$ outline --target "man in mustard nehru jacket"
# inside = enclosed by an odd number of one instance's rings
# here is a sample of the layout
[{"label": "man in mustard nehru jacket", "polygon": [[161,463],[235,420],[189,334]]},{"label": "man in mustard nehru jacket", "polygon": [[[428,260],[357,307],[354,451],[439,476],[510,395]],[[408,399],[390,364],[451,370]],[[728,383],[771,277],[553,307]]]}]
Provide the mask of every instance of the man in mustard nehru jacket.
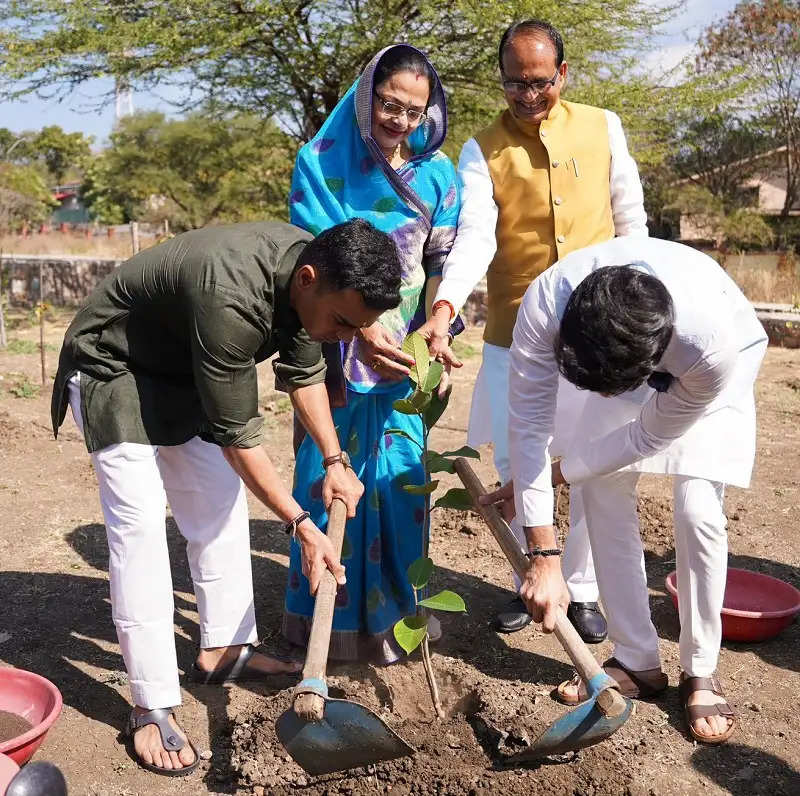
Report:
[{"label": "man in mustard nehru jacket", "polygon": [[[518,307],[529,283],[551,265],[572,251],[619,236],[648,236],[642,190],[636,165],[629,153],[619,117],[610,111],[560,99],[568,75],[561,36],[550,24],[534,19],[512,24],[501,37],[499,52],[501,81],[508,107],[493,123],[463,145],[458,171],[463,181],[463,203],[455,242],[444,267],[443,278],[434,302],[432,318],[422,330],[429,336],[431,352],[450,362],[447,331],[451,319],[483,276],[487,275],[488,307],[482,364],[473,395],[469,429],[469,444],[493,443],[495,465],[503,484],[511,478],[508,454],[508,386],[509,352]],[[585,641],[596,644],[606,637],[606,624],[597,604],[598,595],[580,487],[570,490],[570,530],[561,565],[571,598],[568,615]],[[530,617],[518,596],[497,616],[497,630],[514,633],[530,623]],[[586,397],[562,378],[559,383],[559,406],[579,406]],[[568,446],[570,427],[556,419],[551,453],[557,454]],[[524,547],[522,529],[516,521],[512,525]]]}]

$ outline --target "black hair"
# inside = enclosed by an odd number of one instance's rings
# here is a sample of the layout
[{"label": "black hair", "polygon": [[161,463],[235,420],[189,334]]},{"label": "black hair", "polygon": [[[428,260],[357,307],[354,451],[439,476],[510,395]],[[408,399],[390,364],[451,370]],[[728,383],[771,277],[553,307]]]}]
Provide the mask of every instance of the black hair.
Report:
[{"label": "black hair", "polygon": [[388,50],[380,59],[376,67],[374,75],[374,87],[379,85],[397,73],[406,71],[419,76],[427,78],[429,89],[429,95],[432,95],[435,84],[435,76],[431,66],[422,54],[407,46],[395,46]]},{"label": "black hair", "polygon": [[536,19],[528,19],[513,23],[506,29],[501,38],[498,53],[500,70],[503,74],[503,55],[506,47],[510,45],[514,36],[520,33],[538,34],[550,40],[554,49],[556,58],[556,66],[560,67],[564,59],[564,47],[561,35],[552,25],[544,21]]},{"label": "black hair", "polygon": [[402,271],[401,261],[395,243],[391,238],[364,219],[355,218],[327,229],[307,244],[298,259],[298,265],[312,264],[327,288],[336,291],[352,289],[360,293],[367,307],[383,311],[397,307],[401,300],[400,291]]},{"label": "black hair", "polygon": [[601,267],[589,274],[572,292],[563,315],[555,348],[556,358],[561,375],[579,388],[608,395],[617,395],[639,387],[657,367],[672,336],[674,321],[674,306],[670,295],[661,280],[630,265]]}]

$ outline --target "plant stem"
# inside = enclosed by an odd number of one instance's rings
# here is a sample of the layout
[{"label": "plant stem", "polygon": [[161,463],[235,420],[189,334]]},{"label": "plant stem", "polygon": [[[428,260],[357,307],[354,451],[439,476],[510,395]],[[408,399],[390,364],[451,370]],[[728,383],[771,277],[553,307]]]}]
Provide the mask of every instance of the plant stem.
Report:
[{"label": "plant stem", "polygon": [[[439,695],[438,687],[433,669],[428,643],[428,634],[426,629],[426,634],[422,641],[421,648],[423,664],[436,716],[440,720],[445,718]],[[430,536],[429,529],[430,503],[430,495],[426,495],[423,526],[423,545],[424,555],[428,557]],[[420,414],[423,430],[423,457],[424,479],[423,483],[427,484],[430,479],[427,462],[428,440],[428,431],[424,417]],[[428,611],[422,608],[422,615],[427,617]]]},{"label": "plant stem", "polygon": [[421,646],[423,665],[432,699],[432,701],[437,718],[441,720],[445,718],[445,714],[442,707],[437,684],[433,670],[428,644],[428,636],[426,631],[426,635],[422,642]]}]

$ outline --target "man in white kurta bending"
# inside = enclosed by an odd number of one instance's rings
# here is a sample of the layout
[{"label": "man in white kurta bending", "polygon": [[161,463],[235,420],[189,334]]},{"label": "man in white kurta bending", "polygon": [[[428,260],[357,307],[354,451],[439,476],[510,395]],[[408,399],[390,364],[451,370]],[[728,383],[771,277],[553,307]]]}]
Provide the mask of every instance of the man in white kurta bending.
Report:
[{"label": "man in white kurta bending", "polygon": [[[463,202],[456,239],[444,267],[443,279],[434,301],[432,320],[425,326],[433,336],[431,351],[448,358],[445,347],[450,319],[486,274],[488,314],[484,336],[483,360],[474,391],[469,426],[469,445],[493,442],[495,464],[503,483],[509,479],[506,400],[509,352],[517,309],[528,284],[548,267],[572,251],[622,235],[647,236],[646,217],[637,166],[629,153],[619,117],[610,111],[560,99],[568,75],[563,42],[555,28],[540,20],[527,20],[510,25],[501,38],[499,50],[501,81],[508,107],[492,124],[465,143],[458,165],[463,185]],[[572,600],[568,615],[586,643],[597,643],[605,638],[606,626],[597,604],[597,588],[583,513],[580,487],[570,491],[570,530],[563,565]],[[497,616],[497,630],[515,633],[531,621],[517,596]],[[522,529],[514,525],[515,532],[522,541]]]},{"label": "man in white kurta bending", "polygon": [[[618,238],[569,255],[535,280],[525,294],[514,330],[509,381],[509,444],[516,514],[524,529],[531,563],[520,591],[534,618],[552,631],[555,605],[566,608],[569,598],[557,557],[540,553],[555,549],[552,483],[580,484],[601,599],[606,608],[614,655],[604,666],[629,696],[650,696],[666,688],[666,677],[661,671],[656,631],[651,620],[638,524],[636,487],[640,471],[672,475],[674,487],[674,522],[680,622],[681,697],[690,734],[699,741],[719,743],[731,735],[735,719],[715,675],[721,639],[721,611],[727,572],[727,541],[723,499],[724,485],[749,486],[755,447],[754,383],[766,346],[766,336],[748,300],[713,259],[685,246],[655,239]],[[559,418],[558,373],[586,393],[583,406]],[[568,422],[574,431],[560,461],[551,465],[550,450],[554,429]],[[585,698],[584,686],[576,679],[558,687],[562,700],[572,704]]]}]

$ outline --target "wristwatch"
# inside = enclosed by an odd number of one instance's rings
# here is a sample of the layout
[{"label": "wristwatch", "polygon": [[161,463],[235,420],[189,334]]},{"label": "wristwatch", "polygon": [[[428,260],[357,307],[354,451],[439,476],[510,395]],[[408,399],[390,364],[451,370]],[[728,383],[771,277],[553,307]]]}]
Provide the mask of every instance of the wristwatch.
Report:
[{"label": "wristwatch", "polygon": [[330,456],[324,459],[322,464],[325,470],[326,469],[333,464],[337,463],[341,463],[345,469],[349,468],[352,469],[350,458],[346,451],[340,451],[340,453]]}]

